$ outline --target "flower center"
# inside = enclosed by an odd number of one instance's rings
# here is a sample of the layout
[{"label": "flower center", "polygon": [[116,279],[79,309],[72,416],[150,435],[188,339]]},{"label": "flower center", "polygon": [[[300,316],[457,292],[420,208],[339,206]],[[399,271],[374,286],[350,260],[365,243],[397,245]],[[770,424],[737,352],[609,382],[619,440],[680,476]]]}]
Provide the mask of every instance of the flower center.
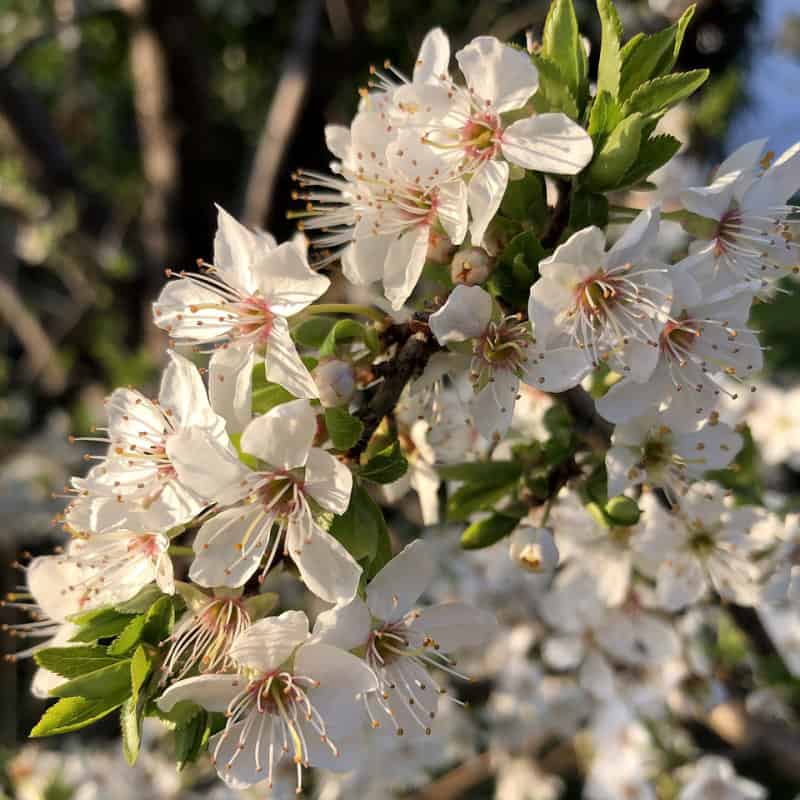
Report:
[{"label": "flower center", "polygon": [[527,359],[527,348],[533,342],[528,324],[518,315],[512,315],[501,320],[490,322],[483,334],[474,342],[471,375],[476,391],[484,387],[496,370],[508,370],[518,375]]},{"label": "flower center", "polygon": [[148,534],[131,537],[127,544],[127,552],[132,555],[135,554],[144,555],[150,558],[154,559],[160,555],[161,551],[160,544],[156,536]]},{"label": "flower center", "polygon": [[700,329],[695,325],[685,311],[676,319],[670,319],[665,325],[660,338],[660,345],[662,352],[679,362],[683,364],[701,333]]},{"label": "flower center", "polygon": [[498,154],[502,133],[502,129],[497,115],[488,112],[478,114],[469,119],[462,129],[461,134],[461,143],[467,156],[480,161],[487,160]]}]

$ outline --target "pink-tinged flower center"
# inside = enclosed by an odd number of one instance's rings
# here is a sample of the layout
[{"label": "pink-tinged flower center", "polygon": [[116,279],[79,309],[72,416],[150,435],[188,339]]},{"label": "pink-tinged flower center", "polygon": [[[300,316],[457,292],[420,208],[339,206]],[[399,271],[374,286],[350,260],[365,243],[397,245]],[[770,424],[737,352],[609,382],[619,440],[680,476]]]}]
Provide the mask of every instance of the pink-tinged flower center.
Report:
[{"label": "pink-tinged flower center", "polygon": [[662,353],[680,363],[684,363],[701,333],[700,329],[692,321],[685,312],[676,319],[670,319],[663,328],[660,338],[660,346]]},{"label": "pink-tinged flower center", "polygon": [[461,133],[461,142],[467,157],[480,161],[489,160],[498,154],[502,137],[502,130],[498,116],[490,112],[476,114],[470,118],[463,127]]},{"label": "pink-tinged flower center", "polygon": [[265,344],[271,333],[275,315],[270,309],[269,305],[265,299],[257,296],[250,296],[242,302],[236,326],[240,336],[254,336],[258,344]]},{"label": "pink-tinged flower center", "polygon": [[128,554],[136,554],[143,555],[153,559],[157,558],[161,552],[160,542],[156,536],[148,534],[131,537],[127,545]]}]

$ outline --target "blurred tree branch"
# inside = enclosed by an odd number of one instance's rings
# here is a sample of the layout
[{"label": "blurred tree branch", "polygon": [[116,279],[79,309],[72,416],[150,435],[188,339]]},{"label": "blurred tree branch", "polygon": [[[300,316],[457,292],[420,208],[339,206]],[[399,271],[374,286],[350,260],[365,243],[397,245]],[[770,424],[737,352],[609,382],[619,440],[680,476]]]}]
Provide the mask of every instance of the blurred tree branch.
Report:
[{"label": "blurred tree branch", "polygon": [[259,227],[264,225],[269,214],[278,175],[285,158],[292,134],[298,121],[308,86],[314,47],[318,35],[323,9],[323,0],[304,0],[297,13],[292,42],[281,67],[280,78],[261,132],[246,187],[242,220],[247,224]]}]

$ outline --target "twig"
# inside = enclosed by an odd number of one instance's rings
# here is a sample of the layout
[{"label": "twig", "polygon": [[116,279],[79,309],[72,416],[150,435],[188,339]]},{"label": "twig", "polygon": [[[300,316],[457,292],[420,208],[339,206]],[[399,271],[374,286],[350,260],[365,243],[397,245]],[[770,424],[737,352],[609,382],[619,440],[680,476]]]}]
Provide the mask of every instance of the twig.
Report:
[{"label": "twig", "polygon": [[4,277],[0,276],[0,315],[14,332],[28,354],[30,366],[30,378],[39,377],[43,389],[47,394],[56,395],[62,392],[66,384],[66,372],[59,362],[57,354],[46,332],[34,315],[29,311],[15,289]]},{"label": "twig", "polygon": [[317,38],[323,6],[322,0],[305,0],[297,15],[292,43],[283,63],[281,76],[261,132],[245,193],[243,220],[246,224],[258,227],[265,225],[271,207],[275,185],[280,167],[283,161],[307,91],[311,66],[313,46]]}]

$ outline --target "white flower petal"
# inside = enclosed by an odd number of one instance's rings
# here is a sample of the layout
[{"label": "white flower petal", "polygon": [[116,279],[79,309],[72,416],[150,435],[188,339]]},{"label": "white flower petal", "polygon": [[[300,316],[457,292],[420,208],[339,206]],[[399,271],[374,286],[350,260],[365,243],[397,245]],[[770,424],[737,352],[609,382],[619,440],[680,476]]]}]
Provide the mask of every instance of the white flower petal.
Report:
[{"label": "white flower petal", "polygon": [[297,313],[319,298],[330,287],[330,279],[313,271],[299,247],[293,242],[285,242],[256,261],[252,267],[259,291],[267,301],[272,312],[287,317]]},{"label": "white flower petal", "polygon": [[46,617],[52,620],[62,622],[69,616],[81,610],[81,592],[69,591],[69,587],[80,585],[83,579],[83,570],[72,561],[65,559],[60,555],[35,557],[27,567],[26,576],[28,589]]},{"label": "white flower petal", "polygon": [[383,567],[367,586],[366,597],[367,604],[373,616],[385,621],[393,621],[402,618],[414,605],[433,580],[435,569],[435,560],[428,544],[418,538],[409,544],[397,555]]},{"label": "white flower petal", "polygon": [[384,275],[384,266],[389,249],[395,237],[384,234],[377,235],[372,232],[373,221],[365,215],[357,224],[354,230],[354,240],[342,253],[342,267],[345,278],[354,285],[361,286],[369,284],[382,279]]},{"label": "white flower petal", "polygon": [[719,177],[735,172],[756,172],[759,168],[761,158],[768,141],[767,137],[744,144],[736,150],[718,166],[715,173],[715,177]]},{"label": "white flower petal", "polygon": [[468,227],[468,190],[462,179],[441,184],[438,189],[437,208],[437,217],[451,242],[456,245],[461,244],[466,235]]},{"label": "white flower petal", "polygon": [[459,284],[451,293],[446,302],[439,310],[429,316],[429,324],[438,342],[443,345],[452,342],[461,342],[478,337],[484,332],[491,319],[493,306],[491,295],[479,286],[470,286]]},{"label": "white flower petal", "polygon": [[316,618],[313,629],[313,636],[315,641],[319,641],[346,650],[351,650],[366,644],[371,628],[371,617],[365,602],[357,597],[345,605],[337,605],[330,609],[320,613]]},{"label": "white flower petal", "polygon": [[469,400],[470,413],[480,434],[491,441],[504,436],[511,424],[519,388],[519,378],[511,371],[507,369],[498,369],[493,372],[491,381]]},{"label": "white flower petal", "polygon": [[470,229],[471,240],[474,246],[480,246],[489,225],[496,213],[503,199],[508,182],[509,174],[509,167],[506,162],[499,160],[488,160],[478,167],[471,177],[468,187],[468,201],[470,214],[472,218]]},{"label": "white flower petal", "polygon": [[286,535],[289,553],[297,567],[301,578],[311,592],[325,601],[335,603],[346,603],[353,599],[358,589],[362,569],[340,542],[311,520],[302,524],[297,520],[291,519]]},{"label": "white flower petal", "polygon": [[[229,788],[240,790],[264,780],[264,768],[258,769],[256,759],[256,749],[260,744],[259,755],[261,764],[265,766],[268,762],[269,745],[272,741],[270,725],[265,725],[259,742],[258,736],[253,734],[253,730],[258,731],[260,719],[256,719],[254,723],[248,718],[243,721],[229,726],[208,739],[208,748],[219,776]],[[279,748],[276,761],[287,756]],[[254,708],[249,714],[261,717]],[[251,735],[245,737],[247,722]]]},{"label": "white flower petal", "polygon": [[644,253],[655,245],[658,235],[660,220],[660,208],[656,206],[644,210],[626,227],[623,234],[610,250],[606,259],[606,266],[611,267],[621,266],[627,263],[639,264]]},{"label": "white flower petal", "polygon": [[263,618],[255,622],[236,638],[230,649],[230,655],[238,665],[267,673],[277,670],[310,635],[308,620],[304,612],[289,609],[278,616]]},{"label": "white flower petal", "polygon": [[352,474],[349,468],[330,454],[320,448],[311,448],[305,466],[304,490],[320,504],[323,508],[336,514],[342,514],[346,511],[349,504],[353,481]]},{"label": "white flower petal", "polygon": [[218,712],[224,712],[232,699],[243,690],[246,683],[239,675],[208,674],[189,678],[173,683],[155,702],[161,710],[168,713],[180,702],[189,701],[197,704],[209,711]]},{"label": "white flower petal", "polygon": [[252,415],[252,372],[255,361],[255,355],[252,346],[240,347],[234,344],[225,347],[217,348],[211,357],[209,363],[209,396],[213,409],[226,420],[228,433],[240,433],[250,420]]},{"label": "white flower petal", "polygon": [[253,263],[271,250],[276,247],[275,239],[266,232],[250,229],[239,222],[217,204],[218,224],[214,242],[214,265],[224,280],[232,286],[247,294],[252,294],[256,288],[252,267]]},{"label": "white flower petal", "polygon": [[209,311],[206,306],[218,307],[220,302],[219,295],[198,285],[195,281],[185,278],[170,281],[165,285],[153,305],[154,319],[157,326],[166,331],[174,338],[197,342],[215,341],[230,333],[233,326],[227,315],[215,310]]},{"label": "white flower petal", "polygon": [[265,366],[267,380],[277,383],[296,397],[303,398],[318,398],[318,390],[309,371],[304,364],[291,337],[287,320],[282,317],[275,317],[272,321],[272,325],[269,335],[265,357]]},{"label": "white flower petal", "polygon": [[422,273],[428,248],[429,227],[425,225],[416,225],[393,241],[388,250],[385,263],[384,282],[385,295],[390,302],[394,310],[400,309],[413,291]]},{"label": "white flower petal", "polygon": [[592,139],[586,131],[564,114],[560,113],[547,113],[520,120],[511,124],[503,133],[501,148],[506,159],[527,169],[545,173],[568,175],[578,174],[591,160],[593,155]]},{"label": "white flower petal", "polygon": [[413,83],[435,82],[448,72],[450,56],[450,45],[448,37],[441,28],[437,27],[427,33],[420,48],[413,72]]},{"label": "white flower petal", "polygon": [[504,44],[494,37],[482,36],[474,39],[465,47],[456,53],[456,59],[469,87],[481,100],[491,102],[492,110],[503,112],[521,108],[536,89],[538,85],[538,74],[527,53]]},{"label": "white flower petal", "polygon": [[295,400],[276,406],[266,413],[253,419],[244,431],[241,438],[242,451],[252,454],[273,467],[288,470],[305,465],[317,430],[316,412],[307,400]]},{"label": "white flower petal", "polygon": [[463,648],[475,647],[487,644],[497,631],[497,619],[490,613],[462,603],[447,603],[421,609],[410,624],[410,629],[432,639],[443,653],[451,653]]},{"label": "white flower petal", "polygon": [[172,350],[167,350],[169,362],[162,375],[159,400],[162,410],[166,413],[171,412],[170,418],[173,423],[180,427],[195,425],[206,427],[211,427],[220,421],[211,408],[205,386],[197,367],[190,361]]}]

